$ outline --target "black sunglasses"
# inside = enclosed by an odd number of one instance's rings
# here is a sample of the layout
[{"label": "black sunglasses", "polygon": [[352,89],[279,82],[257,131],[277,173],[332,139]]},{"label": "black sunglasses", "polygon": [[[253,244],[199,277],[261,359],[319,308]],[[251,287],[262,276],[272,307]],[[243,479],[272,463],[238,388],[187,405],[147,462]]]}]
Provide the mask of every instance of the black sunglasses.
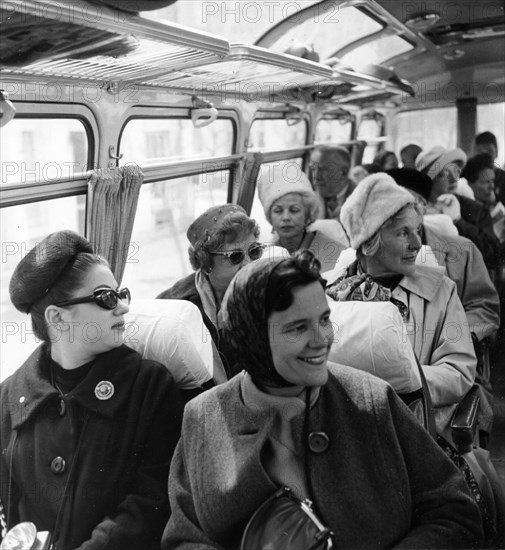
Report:
[{"label": "black sunglasses", "polygon": [[87,296],[73,299],[53,304],[56,306],[67,306],[77,304],[94,302],[95,304],[104,309],[111,310],[116,309],[119,299],[128,305],[131,300],[131,295],[128,288],[124,288],[117,291],[110,288],[99,288],[92,293],[94,294]]},{"label": "black sunglasses", "polygon": [[236,250],[228,252],[208,251],[212,255],[220,255],[225,257],[231,264],[236,265],[242,263],[246,255],[253,261],[257,260],[262,257],[265,247],[265,245],[258,243],[251,244],[246,253],[242,250]]}]

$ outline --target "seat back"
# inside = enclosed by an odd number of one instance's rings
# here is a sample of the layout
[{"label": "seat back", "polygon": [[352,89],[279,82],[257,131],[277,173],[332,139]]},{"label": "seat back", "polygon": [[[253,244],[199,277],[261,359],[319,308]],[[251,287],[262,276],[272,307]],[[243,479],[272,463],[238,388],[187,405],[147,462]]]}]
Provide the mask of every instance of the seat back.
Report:
[{"label": "seat back", "polygon": [[145,359],[156,360],[165,366],[171,373],[180,390],[191,390],[198,389],[213,379],[214,371],[212,341],[204,324],[200,312],[196,306],[190,302],[182,300],[145,299],[132,301],[129,312],[126,316],[127,328],[125,334],[125,344],[133,348]]},{"label": "seat back", "polygon": [[419,390],[421,386],[421,380],[417,370],[416,358],[404,327],[403,321],[397,307],[390,302],[364,302],[358,301],[338,302],[329,299],[330,316],[334,329],[334,339],[328,360],[366,371],[390,383],[397,393],[406,394]]}]

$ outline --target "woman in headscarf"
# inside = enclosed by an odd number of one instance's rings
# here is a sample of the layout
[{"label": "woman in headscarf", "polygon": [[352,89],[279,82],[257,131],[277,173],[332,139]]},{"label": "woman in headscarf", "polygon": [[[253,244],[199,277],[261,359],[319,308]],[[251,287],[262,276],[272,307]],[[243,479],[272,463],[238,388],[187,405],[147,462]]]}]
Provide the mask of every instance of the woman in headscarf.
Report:
[{"label": "woman in headscarf", "polygon": [[32,522],[39,531],[50,531],[50,547],[59,550],[75,549],[98,550],[154,549],[159,547],[163,527],[169,515],[166,482],[171,458],[180,434],[182,400],[166,367],[152,361],[142,360],[139,354],[122,343],[130,295],[128,288],[120,289],[106,260],[94,254],[91,243],[71,230],[50,234],[32,249],[16,267],[10,283],[10,299],[19,311],[30,314],[34,333],[43,342],[16,372],[0,385],[2,408],[0,437],[2,453],[0,459],[1,484],[0,495],[10,529],[19,522]]},{"label": "woman in headscarf", "polygon": [[333,268],[341,252],[347,247],[343,244],[330,238],[320,231],[311,229],[310,225],[319,217],[319,206],[317,197],[307,176],[299,169],[298,165],[275,165],[264,170],[258,181],[258,195],[264,209],[266,219],[272,226],[275,237],[273,242],[286,249],[291,254],[298,250],[306,249],[312,252],[321,264],[323,273]]},{"label": "woman in headscarf", "polygon": [[232,374],[220,334],[218,315],[223,297],[230,282],[239,270],[250,262],[259,259],[262,255],[265,247],[258,242],[259,228],[254,220],[248,217],[244,209],[236,204],[225,204],[212,207],[199,216],[190,226],[187,231],[187,237],[190,243],[189,258],[195,272],[180,280],[171,287],[158,295],[157,299],[174,299],[187,300],[195,304],[199,309],[206,327],[219,354],[214,360],[222,363],[228,377]]},{"label": "woman in headscarf", "polygon": [[[183,548],[238,549],[245,527],[257,509],[281,487],[288,487],[297,499],[310,499],[313,511],[324,526],[321,537],[332,535],[333,544],[340,548],[459,548],[478,547],[481,541],[480,515],[458,471],[399,399],[388,384],[366,373],[339,365],[328,366],[327,359],[333,337],[329,309],[317,261],[309,251],[302,251],[289,258],[273,260],[263,259],[242,269],[230,284],[224,304],[224,336],[228,338],[236,361],[244,370],[228,382],[198,396],[186,405],[182,433],[170,471],[169,490],[172,512],[161,542],[163,550]],[[271,513],[261,522],[252,522],[241,548],[311,548],[329,548],[320,542],[294,540],[305,530],[290,531],[278,514]],[[289,512],[284,518],[289,523],[292,518]],[[291,536],[292,546],[284,545]]]},{"label": "woman in headscarf", "polygon": [[476,359],[465,312],[458,296],[456,284],[445,276],[443,267],[430,267],[417,264],[416,259],[421,246],[422,214],[413,196],[385,173],[378,173],[367,177],[361,181],[342,208],[341,218],[357,257],[356,261],[341,271],[333,273],[328,282],[327,294],[336,301],[360,300],[365,301],[390,301],[397,305],[404,320],[407,335],[424,371],[433,402],[438,432],[450,441],[449,421],[455,408],[474,383],[476,371]]}]

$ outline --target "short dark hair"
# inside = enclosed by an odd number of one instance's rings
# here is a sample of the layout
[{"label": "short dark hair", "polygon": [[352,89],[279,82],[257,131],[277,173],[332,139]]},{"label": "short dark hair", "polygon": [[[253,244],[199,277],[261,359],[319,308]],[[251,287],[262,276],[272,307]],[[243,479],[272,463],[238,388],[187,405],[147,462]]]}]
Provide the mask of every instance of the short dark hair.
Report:
[{"label": "short dark hair", "polygon": [[380,166],[381,169],[383,169],[386,161],[389,157],[394,156],[396,160],[397,159],[396,154],[392,151],[386,150],[384,150],[376,154],[373,160],[373,164]]},{"label": "short dark hair", "polygon": [[486,131],[479,134],[475,137],[475,145],[492,144],[497,148],[498,148],[496,136],[491,132],[490,131]]},{"label": "short dark hair", "polygon": [[92,266],[99,265],[110,267],[106,259],[98,255],[90,253],[80,253],[76,255],[75,259],[61,274],[44,296],[33,304],[30,310],[31,319],[33,331],[37,338],[41,339],[45,342],[49,342],[49,338],[48,329],[45,318],[45,310],[50,305],[69,300],[73,298],[73,294],[85,281],[86,275]]},{"label": "short dark hair", "polygon": [[309,250],[299,250],[293,255],[280,262],[272,272],[269,279],[266,294],[265,303],[266,315],[267,319],[273,311],[286,311],[292,304],[294,299],[293,290],[298,287],[306,286],[314,282],[319,282],[324,290],[327,282],[321,277],[320,272],[321,264]]},{"label": "short dark hair", "polygon": [[489,153],[480,153],[470,158],[467,162],[461,173],[461,177],[466,178],[469,183],[474,183],[478,179],[480,172],[487,168],[494,169],[494,164],[493,157]]}]

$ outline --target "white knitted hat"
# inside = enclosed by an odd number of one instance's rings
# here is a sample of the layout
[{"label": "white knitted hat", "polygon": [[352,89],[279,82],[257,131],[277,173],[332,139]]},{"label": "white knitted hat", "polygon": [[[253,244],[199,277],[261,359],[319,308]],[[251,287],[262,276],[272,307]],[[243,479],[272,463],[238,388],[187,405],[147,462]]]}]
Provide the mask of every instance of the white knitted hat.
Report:
[{"label": "white knitted hat", "polygon": [[319,205],[316,195],[308,178],[298,165],[291,163],[292,164],[282,165],[277,164],[273,166],[267,165],[263,167],[261,176],[258,179],[257,183],[259,198],[264,208],[265,216],[270,223],[271,220],[270,211],[274,202],[280,198],[290,193],[297,193],[301,195],[309,211],[310,222],[317,220],[319,213]]},{"label": "white knitted hat", "polygon": [[448,150],[439,145],[425,152],[421,152],[416,158],[415,163],[416,169],[434,179],[447,165],[456,161],[459,161],[465,164],[468,158],[462,149],[458,148]]},{"label": "white knitted hat", "polygon": [[398,185],[391,176],[383,172],[370,175],[362,179],[342,206],[340,217],[342,223],[349,237],[351,246],[356,250],[376,233],[384,223],[406,205],[414,202],[413,196],[404,188]]}]

